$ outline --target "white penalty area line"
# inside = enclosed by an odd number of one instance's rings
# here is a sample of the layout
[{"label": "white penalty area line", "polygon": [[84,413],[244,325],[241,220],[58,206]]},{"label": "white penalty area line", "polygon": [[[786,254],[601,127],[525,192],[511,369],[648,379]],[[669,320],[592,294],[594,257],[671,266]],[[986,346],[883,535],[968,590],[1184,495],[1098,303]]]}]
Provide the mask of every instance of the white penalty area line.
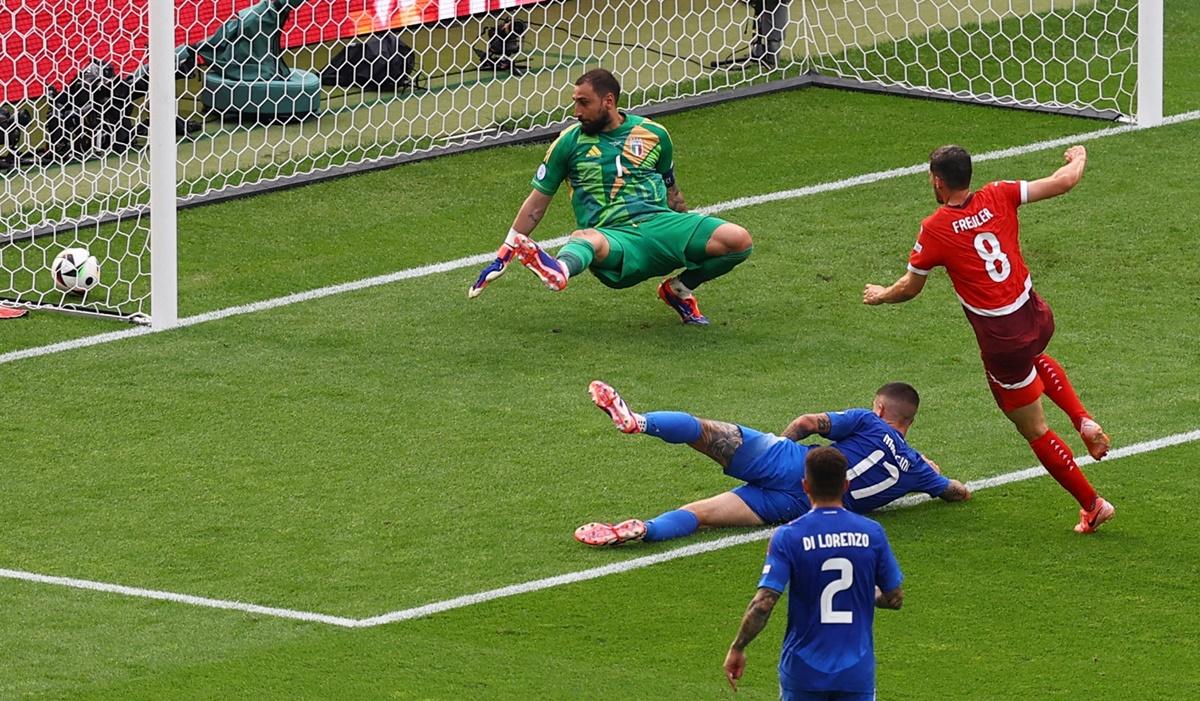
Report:
[{"label": "white penalty area line", "polygon": [[[0,365],[37,357],[89,347],[141,336],[320,299],[340,294],[484,264],[494,258],[494,253],[484,253],[293,294],[249,304],[236,306],[183,318],[174,326],[166,328],[140,327],[88,336],[48,345],[18,350],[0,354]],[[698,213],[713,214],[740,208],[831,192],[925,172],[929,164],[921,163],[911,166],[886,170],[794,189],[735,199],[696,209]],[[1169,116],[1158,126],[1122,125],[975,155],[973,159],[977,162],[1009,158],[1127,133],[1187,122],[1200,119],[1200,110]],[[543,247],[552,248],[564,244],[568,238],[564,236],[542,242]]]},{"label": "white penalty area line", "polygon": [[[325,624],[345,628],[366,628],[426,617],[442,612],[639,569],[678,559],[711,552],[770,538],[775,529],[769,528],[694,544],[593,568],[512,585],[361,619],[259,605],[107,583],[0,568],[0,578],[81,589],[211,608],[237,611],[257,615]],[[1200,428],[1112,450],[1106,458],[1107,462],[1200,440]],[[1038,466],[967,483],[968,487],[974,492],[1047,475],[1045,469]],[[906,508],[931,500],[925,495],[915,495],[894,502],[883,510]],[[1087,455],[1075,458],[1080,467],[1096,462]]]}]

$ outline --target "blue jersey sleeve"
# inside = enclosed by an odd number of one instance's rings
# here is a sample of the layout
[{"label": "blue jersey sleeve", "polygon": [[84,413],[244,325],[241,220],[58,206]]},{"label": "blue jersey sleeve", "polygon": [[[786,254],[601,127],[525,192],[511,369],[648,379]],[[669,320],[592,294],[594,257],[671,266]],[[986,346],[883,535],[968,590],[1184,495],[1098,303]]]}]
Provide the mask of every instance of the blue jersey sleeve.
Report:
[{"label": "blue jersey sleeve", "polygon": [[878,532],[877,558],[876,571],[876,585],[884,592],[892,591],[900,586],[903,580],[903,576],[898,563],[891,549],[884,530],[880,525]]},{"label": "blue jersey sleeve", "polygon": [[784,529],[777,530],[770,540],[766,559],[758,587],[763,588],[768,588],[781,593],[784,592],[790,578],[791,566],[791,559],[787,549],[784,537]]},{"label": "blue jersey sleeve", "polygon": [[864,418],[868,416],[875,416],[869,410],[858,408],[837,412],[827,412],[831,426],[825,437],[833,441],[838,441],[848,437],[856,432]]},{"label": "blue jersey sleeve", "polygon": [[922,457],[918,461],[910,470],[910,476],[915,477],[916,481],[913,491],[920,491],[932,497],[937,497],[943,493],[950,484],[950,480],[933,469]]}]

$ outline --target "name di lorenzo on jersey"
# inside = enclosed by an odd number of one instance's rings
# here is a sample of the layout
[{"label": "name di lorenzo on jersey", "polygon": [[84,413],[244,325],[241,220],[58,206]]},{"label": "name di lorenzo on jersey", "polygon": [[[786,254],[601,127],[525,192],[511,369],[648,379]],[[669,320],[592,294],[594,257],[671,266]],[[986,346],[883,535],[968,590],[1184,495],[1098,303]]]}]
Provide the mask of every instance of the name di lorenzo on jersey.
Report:
[{"label": "name di lorenzo on jersey", "polygon": [[802,544],[805,551],[809,551],[820,548],[824,549],[831,548],[856,547],[865,548],[871,547],[871,540],[868,534],[860,532],[841,532],[837,533],[818,534],[814,536],[802,536]]}]

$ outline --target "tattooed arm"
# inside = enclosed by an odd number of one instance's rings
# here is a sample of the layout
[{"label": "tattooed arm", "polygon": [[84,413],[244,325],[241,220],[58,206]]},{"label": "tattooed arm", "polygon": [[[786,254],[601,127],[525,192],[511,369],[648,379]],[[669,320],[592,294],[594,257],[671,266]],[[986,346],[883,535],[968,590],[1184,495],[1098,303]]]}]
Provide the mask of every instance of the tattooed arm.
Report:
[{"label": "tattooed arm", "polygon": [[682,192],[676,185],[672,184],[667,191],[668,207],[677,212],[687,212],[688,208]]},{"label": "tattooed arm", "polygon": [[[969,488],[959,481],[951,478],[946,488],[936,497],[944,501],[953,502],[964,501],[970,499],[971,495]],[[938,474],[943,474],[940,466],[925,455],[921,454],[922,459]]]},{"label": "tattooed arm", "polygon": [[544,216],[552,200],[552,196],[533,189],[522,205],[512,224],[512,230],[528,235],[532,233]]},{"label": "tattooed arm", "polygon": [[736,681],[741,678],[745,668],[745,648],[765,627],[773,609],[780,596],[780,592],[763,587],[758,589],[743,618],[736,636],[727,654],[724,665],[726,676],[732,688],[736,691]]},{"label": "tattooed arm", "polygon": [[802,415],[793,420],[784,431],[783,436],[793,441],[798,441],[814,434],[827,435],[831,427],[831,422],[827,412],[818,414],[808,414]]},{"label": "tattooed arm", "polygon": [[937,497],[943,501],[952,502],[964,501],[971,498],[971,492],[967,486],[955,479],[950,479],[950,483],[941,494]]}]

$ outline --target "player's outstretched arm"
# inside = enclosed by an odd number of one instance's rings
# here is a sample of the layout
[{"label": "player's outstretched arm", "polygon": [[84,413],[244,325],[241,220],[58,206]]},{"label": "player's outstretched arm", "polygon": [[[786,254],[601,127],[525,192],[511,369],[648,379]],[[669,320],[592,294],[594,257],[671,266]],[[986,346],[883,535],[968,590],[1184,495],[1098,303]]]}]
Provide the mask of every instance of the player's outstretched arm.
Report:
[{"label": "player's outstretched arm", "polygon": [[814,434],[827,435],[831,428],[831,421],[827,413],[805,414],[794,419],[783,432],[783,436],[793,441],[798,441]]},{"label": "player's outstretched arm", "polygon": [[899,610],[902,606],[904,597],[902,588],[898,587],[885,593],[876,586],[876,592],[875,607],[880,608],[892,609]]},{"label": "player's outstretched arm", "polygon": [[1027,202],[1036,202],[1064,194],[1072,189],[1080,182],[1086,166],[1087,154],[1085,147],[1081,145],[1076,145],[1069,148],[1064,154],[1065,164],[1050,176],[1027,183]]},{"label": "player's outstretched arm", "polygon": [[954,479],[950,479],[950,483],[938,497],[940,499],[947,502],[956,502],[965,501],[971,498],[971,493],[968,487],[959,481]]},{"label": "player's outstretched arm", "polygon": [[906,302],[920,294],[926,282],[926,276],[909,271],[889,287],[872,284],[867,284],[864,289],[863,298],[864,304],[871,305]]},{"label": "player's outstretched arm", "polygon": [[[968,500],[971,496],[971,492],[964,484],[957,480],[951,478],[946,488],[936,497],[948,502],[955,502]],[[921,453],[921,457],[937,474],[943,474],[940,466],[925,455]]]},{"label": "player's outstretched arm", "polygon": [[514,221],[497,252],[495,258],[486,265],[478,274],[476,280],[468,289],[467,294],[468,298],[474,298],[480,295],[489,284],[504,274],[509,264],[515,256],[518,245],[518,236],[528,236],[540,222],[548,208],[553,196],[546,194],[534,188],[522,204]]},{"label": "player's outstretched arm", "polygon": [[530,235],[543,218],[552,200],[552,196],[533,189],[521,206],[512,224],[512,230],[525,235]]},{"label": "player's outstretched arm", "polygon": [[741,678],[745,668],[745,648],[766,626],[772,611],[781,593],[766,587],[759,587],[745,614],[737,634],[727,654],[724,664],[724,670],[730,686],[736,691],[737,687],[736,681]]}]

